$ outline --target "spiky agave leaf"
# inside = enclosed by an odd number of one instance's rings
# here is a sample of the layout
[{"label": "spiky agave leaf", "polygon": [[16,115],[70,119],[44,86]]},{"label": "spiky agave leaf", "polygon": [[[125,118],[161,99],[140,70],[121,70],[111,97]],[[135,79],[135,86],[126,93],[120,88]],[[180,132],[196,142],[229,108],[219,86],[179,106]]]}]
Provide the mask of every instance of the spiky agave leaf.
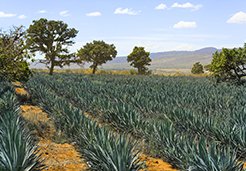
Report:
[{"label": "spiky agave leaf", "polygon": [[100,129],[101,131],[97,133],[97,137],[93,143],[94,144],[89,144],[88,148],[84,150],[85,157],[86,157],[90,164],[92,169],[94,170],[111,171],[136,171],[142,168],[143,167],[143,163],[139,160],[139,153],[135,148],[135,144],[129,142],[129,140],[124,136],[122,136],[116,137],[109,133],[105,130],[104,129]]},{"label": "spiky agave leaf", "polygon": [[0,118],[1,122],[0,130],[0,168],[7,171],[32,171],[39,170],[44,167],[43,166],[41,162],[40,157],[37,153],[38,153],[37,148],[34,143],[31,137],[31,136],[24,127],[22,122],[19,117],[16,110],[11,112],[8,112],[1,116]]},{"label": "spiky agave leaf", "polygon": [[109,112],[106,112],[103,116],[104,119],[115,127],[121,130],[129,132],[137,132],[135,131],[141,128],[144,127],[145,123],[143,119],[141,118],[139,113],[137,113],[137,111],[129,107],[129,105],[121,103],[116,104],[118,105],[111,105],[110,108],[112,109],[106,110]]},{"label": "spiky agave leaf", "polygon": [[191,161],[191,165],[188,170],[191,171],[242,171],[243,169],[243,163],[238,161],[236,156],[236,152],[229,148],[221,148],[213,142],[209,142],[209,146],[208,144],[204,138],[202,138],[198,143],[198,144],[194,152],[193,158]]}]

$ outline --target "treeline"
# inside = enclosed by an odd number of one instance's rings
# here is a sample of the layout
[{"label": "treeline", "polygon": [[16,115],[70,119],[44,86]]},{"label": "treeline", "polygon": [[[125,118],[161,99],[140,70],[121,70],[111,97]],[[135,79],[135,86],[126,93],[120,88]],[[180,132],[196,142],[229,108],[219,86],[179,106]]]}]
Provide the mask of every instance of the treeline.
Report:
[{"label": "treeline", "polygon": [[[49,70],[49,74],[52,75],[55,67],[61,67],[75,63],[79,65],[82,65],[87,62],[91,64],[92,73],[95,74],[99,66],[115,58],[117,54],[116,47],[112,44],[108,44],[101,40],[95,40],[92,42],[88,43],[79,49],[74,53],[69,52],[69,48],[75,43],[73,39],[77,36],[78,32],[75,28],[69,28],[67,24],[62,21],[49,20],[42,18],[38,20],[34,20],[27,30],[24,30],[23,27],[15,27],[8,32],[0,31],[0,78],[11,80],[27,80],[31,74],[28,62],[30,60],[34,60],[34,56],[38,53],[44,56],[44,58],[38,62],[45,64]],[[244,78],[246,75],[246,45],[242,48],[227,49],[225,48],[220,52],[216,52],[213,56],[212,63],[206,67],[211,72],[218,82],[225,81],[240,83],[244,82],[243,76]],[[151,62],[150,53],[145,51],[144,47],[134,47],[132,52],[126,57],[131,66],[137,69],[138,74],[149,74],[150,72],[148,68]],[[194,64],[191,73],[198,74],[203,73],[203,66],[198,62]]]},{"label": "treeline", "polygon": [[[34,20],[27,30],[24,30],[23,27],[15,27],[8,32],[1,31],[0,36],[0,77],[13,80],[28,79],[31,73],[27,61],[34,58],[33,57],[38,53],[44,56],[44,58],[38,62],[45,64],[49,70],[49,74],[52,75],[55,67],[62,67],[74,63],[81,65],[88,61],[93,74],[96,72],[99,66],[116,57],[117,53],[116,47],[112,44],[108,44],[101,40],[88,43],[82,47],[75,53],[69,52],[69,48],[75,43],[73,39],[77,36],[78,32],[75,28],[69,28],[67,24],[62,21],[49,20],[42,18],[38,20]],[[151,63],[150,53],[145,51],[144,47],[135,47],[127,59],[130,65],[137,69],[139,74],[148,74],[149,72],[147,66]]]},{"label": "treeline", "polygon": [[224,48],[220,51],[216,51],[213,55],[212,63],[204,66],[199,62],[196,62],[193,66],[191,72],[194,74],[200,74],[204,73],[204,70],[208,71],[212,73],[213,78],[215,78],[216,82],[227,82],[237,84],[242,84],[246,82],[245,78],[246,76],[246,42],[243,47],[236,48],[230,49]]}]

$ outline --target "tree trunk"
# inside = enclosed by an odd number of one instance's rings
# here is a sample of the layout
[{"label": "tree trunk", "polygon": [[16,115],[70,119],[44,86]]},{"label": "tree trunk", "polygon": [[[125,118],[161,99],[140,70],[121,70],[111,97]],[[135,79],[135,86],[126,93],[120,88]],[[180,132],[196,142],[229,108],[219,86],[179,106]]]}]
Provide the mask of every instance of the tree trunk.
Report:
[{"label": "tree trunk", "polygon": [[49,75],[53,75],[54,67],[54,62],[52,60],[51,63]]},{"label": "tree trunk", "polygon": [[93,69],[92,74],[96,74],[95,73],[97,69],[97,64],[95,64],[94,66],[93,64]]},{"label": "tree trunk", "polygon": [[141,75],[141,69],[139,68],[137,68],[138,72],[138,75]]},{"label": "tree trunk", "polygon": [[144,68],[142,67],[138,67],[138,75],[144,75],[145,71],[144,73]]}]

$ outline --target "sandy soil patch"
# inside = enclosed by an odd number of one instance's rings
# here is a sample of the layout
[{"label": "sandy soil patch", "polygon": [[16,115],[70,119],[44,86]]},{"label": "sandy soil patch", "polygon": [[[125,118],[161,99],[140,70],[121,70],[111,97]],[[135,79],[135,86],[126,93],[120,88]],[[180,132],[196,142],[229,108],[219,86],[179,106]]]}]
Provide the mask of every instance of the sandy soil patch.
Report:
[{"label": "sandy soil patch", "polygon": [[55,143],[50,140],[46,139],[43,139],[38,142],[39,149],[42,155],[40,156],[44,158],[44,164],[48,167],[43,171],[83,171],[87,170],[87,166],[85,162],[81,159],[79,154],[75,149],[73,145],[67,143],[63,144],[59,144]]},{"label": "sandy soil patch", "polygon": [[168,163],[163,161],[163,160],[151,157],[148,156],[143,154],[143,156],[142,154],[140,158],[142,158],[140,159],[146,162],[147,169],[145,170],[150,171],[179,171],[177,170],[172,168],[172,166]]}]

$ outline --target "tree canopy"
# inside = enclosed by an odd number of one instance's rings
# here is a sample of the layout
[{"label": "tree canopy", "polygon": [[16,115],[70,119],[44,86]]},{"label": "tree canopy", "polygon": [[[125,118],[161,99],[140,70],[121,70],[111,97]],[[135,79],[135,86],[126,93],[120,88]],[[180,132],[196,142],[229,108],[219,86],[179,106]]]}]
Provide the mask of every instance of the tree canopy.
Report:
[{"label": "tree canopy", "polygon": [[64,65],[68,65],[72,62],[76,62],[74,53],[69,53],[68,46],[71,46],[75,42],[71,39],[77,36],[78,31],[76,29],[72,28],[68,28],[68,25],[62,21],[49,20],[42,18],[38,20],[34,20],[32,24],[30,26],[27,31],[27,44],[30,51],[31,52],[35,53],[36,52],[40,52],[41,54],[45,54],[45,58],[44,60],[40,60],[40,62],[46,64],[46,65],[50,70],[50,75],[52,75],[55,66],[63,67]]},{"label": "tree canopy", "polygon": [[219,82],[222,81],[241,83],[243,82],[242,78],[246,75],[246,44],[241,48],[235,48],[231,49],[223,48],[221,52],[217,52],[213,54],[213,59],[210,66],[210,71],[213,72],[213,75]]},{"label": "tree canopy", "polygon": [[29,77],[31,74],[27,60],[31,58],[26,49],[25,40],[25,32],[22,26],[20,27],[15,27],[8,32],[5,32],[1,31],[0,34],[0,78],[12,81],[18,80],[19,81],[26,81]]},{"label": "tree canopy", "polygon": [[149,73],[148,70],[147,66],[150,65],[151,60],[149,56],[150,56],[150,52],[146,52],[144,48],[145,47],[134,47],[133,51],[128,55],[127,60],[129,63],[130,61],[130,65],[136,68],[137,68],[138,72],[138,74],[145,74]]},{"label": "tree canopy", "polygon": [[195,62],[197,63],[193,64],[193,66],[191,70],[191,73],[194,74],[200,74],[204,73],[204,69],[202,64],[199,62]]},{"label": "tree canopy", "polygon": [[103,41],[98,41],[94,40],[93,42],[89,43],[88,43],[79,50],[78,51],[77,56],[79,57],[79,61],[80,63],[85,62],[93,63],[90,66],[91,69],[92,67],[92,73],[95,74],[97,67],[111,60],[116,57],[117,53],[116,48],[113,44],[108,44]]}]

